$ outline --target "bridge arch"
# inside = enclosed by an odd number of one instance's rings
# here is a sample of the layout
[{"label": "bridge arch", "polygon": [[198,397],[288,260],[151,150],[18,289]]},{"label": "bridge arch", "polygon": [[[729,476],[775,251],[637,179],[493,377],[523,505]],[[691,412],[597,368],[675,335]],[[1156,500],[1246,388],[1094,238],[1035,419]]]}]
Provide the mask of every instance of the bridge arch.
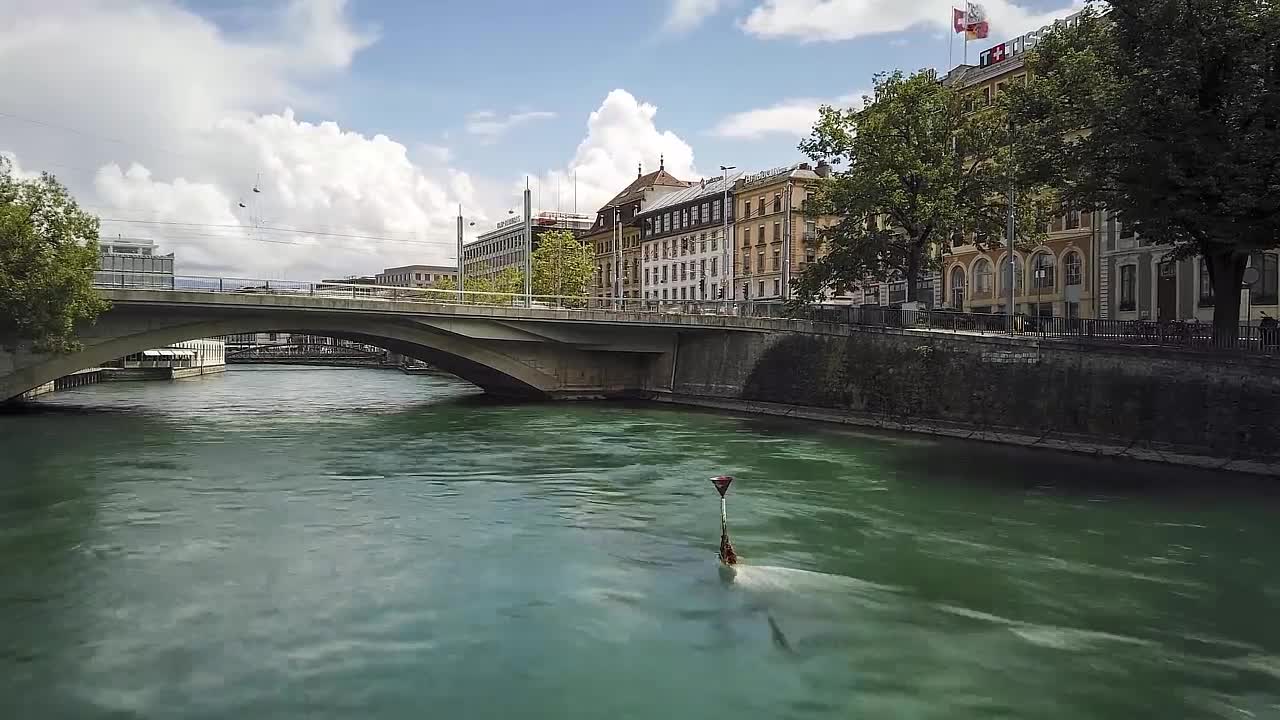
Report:
[{"label": "bridge arch", "polygon": [[433,365],[496,395],[535,397],[551,395],[558,387],[555,377],[504,353],[497,352],[469,338],[448,333],[407,318],[292,313],[275,316],[268,314],[230,318],[225,317],[180,319],[167,323],[130,323],[127,318],[106,318],[82,335],[83,348],[77,352],[58,355],[19,352],[8,355],[8,368],[0,367],[0,400],[14,397],[66,375],[142,351],[194,339],[260,332],[285,332],[326,336],[374,345]]}]

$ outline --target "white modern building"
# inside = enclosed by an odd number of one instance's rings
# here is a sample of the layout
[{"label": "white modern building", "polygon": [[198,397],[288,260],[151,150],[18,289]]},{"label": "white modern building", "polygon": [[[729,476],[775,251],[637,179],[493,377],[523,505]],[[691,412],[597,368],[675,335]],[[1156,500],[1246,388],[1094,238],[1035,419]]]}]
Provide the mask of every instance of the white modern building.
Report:
[{"label": "white modern building", "polygon": [[721,291],[730,281],[728,274],[733,260],[726,261],[730,248],[725,247],[725,228],[732,228],[732,194],[726,199],[726,192],[743,173],[737,173],[705,180],[660,197],[640,213],[635,220],[640,229],[642,298],[650,300],[714,300],[721,297]]},{"label": "white modern building", "polygon": [[[470,278],[484,277],[491,278],[508,269],[525,270],[525,221],[520,217],[513,217],[497,224],[496,228],[481,235],[475,240],[465,245],[464,252],[466,276]],[[542,235],[553,230],[570,230],[578,237],[592,228],[591,216],[574,213],[540,212],[533,215],[531,223],[533,235],[532,248],[535,252]]]},{"label": "white modern building", "polygon": [[121,287],[174,288],[174,254],[160,255],[153,239],[99,239],[100,268],[94,275],[95,284]]}]

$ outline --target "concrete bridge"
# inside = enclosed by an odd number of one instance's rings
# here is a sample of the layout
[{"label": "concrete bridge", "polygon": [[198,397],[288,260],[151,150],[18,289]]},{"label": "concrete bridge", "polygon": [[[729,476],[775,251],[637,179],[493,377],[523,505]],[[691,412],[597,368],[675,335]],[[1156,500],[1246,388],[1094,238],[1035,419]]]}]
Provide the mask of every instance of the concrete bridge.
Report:
[{"label": "concrete bridge", "polygon": [[598,398],[669,388],[679,335],[769,331],[777,321],[710,314],[512,307],[496,305],[457,304],[453,296],[425,302],[422,297],[280,291],[270,292],[100,288],[102,295],[112,303],[111,309],[77,335],[84,349],[65,355],[38,354],[20,346],[16,351],[0,349],[0,399],[12,398],[52,380],[137,352],[190,339],[258,332],[284,332],[327,336],[370,344],[429,363],[497,395],[558,398]]}]

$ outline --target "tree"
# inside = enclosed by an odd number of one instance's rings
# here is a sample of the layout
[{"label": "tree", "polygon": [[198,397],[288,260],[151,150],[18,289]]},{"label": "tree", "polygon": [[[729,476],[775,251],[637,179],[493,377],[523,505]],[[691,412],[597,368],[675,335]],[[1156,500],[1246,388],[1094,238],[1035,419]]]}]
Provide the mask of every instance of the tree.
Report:
[{"label": "tree", "polygon": [[534,251],[532,259],[533,294],[563,297],[586,297],[589,284],[595,272],[591,249],[577,238],[572,231],[560,230],[544,233],[540,238],[538,248]]},{"label": "tree", "polygon": [[109,306],[93,289],[93,276],[99,265],[97,242],[99,224],[97,218],[81,210],[69,193],[53,176],[45,173],[38,178],[27,180],[14,177],[9,160],[0,156],[0,337],[8,341],[30,341],[38,352],[69,352],[79,347],[74,338],[77,324],[93,321]]},{"label": "tree", "polygon": [[[822,185],[806,211],[812,216],[838,216],[840,222],[819,232],[828,252],[806,270],[797,285],[796,301],[809,303],[827,291],[847,292],[866,280],[885,281],[906,280],[914,301],[922,273],[939,267],[938,249],[955,235],[972,235],[980,246],[1006,235],[1010,162],[1008,121],[999,108],[967,108],[962,94],[943,84],[931,69],[906,76],[901,71],[875,76],[873,96],[864,97],[862,108],[844,110],[824,106],[811,135],[799,148],[813,159],[847,165]],[[1042,233],[1047,202],[1039,189],[1023,191],[1020,210],[1028,218],[1019,223],[1020,240]]]},{"label": "tree", "polygon": [[1025,130],[1018,143],[1024,169],[1034,178],[1059,185],[1064,199],[1082,209],[1107,210],[1149,242],[1171,246],[1174,259],[1202,255],[1213,281],[1215,337],[1228,344],[1237,337],[1241,283],[1250,254],[1280,244],[1280,6],[1268,0],[1112,0],[1108,14],[1089,7],[1076,25],[1051,34],[1039,43],[1029,61],[1032,82],[1010,94],[1012,116]]},{"label": "tree", "polygon": [[[465,292],[471,294],[466,297],[466,302],[472,304],[499,305],[508,305],[514,302],[513,298],[507,296],[523,294],[523,273],[514,268],[507,268],[492,278],[480,276],[467,276],[464,281]],[[433,283],[430,289],[442,293],[456,293],[457,283],[453,277],[446,277]]]}]

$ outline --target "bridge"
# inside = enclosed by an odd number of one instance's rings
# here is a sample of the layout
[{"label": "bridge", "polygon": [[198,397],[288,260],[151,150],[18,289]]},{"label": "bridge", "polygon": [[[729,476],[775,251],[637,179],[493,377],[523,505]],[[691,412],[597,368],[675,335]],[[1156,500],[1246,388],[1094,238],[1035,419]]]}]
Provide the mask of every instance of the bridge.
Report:
[{"label": "bridge", "polygon": [[233,349],[229,346],[225,358],[227,364],[277,364],[352,367],[382,367],[388,365],[388,351],[349,344],[327,344],[311,342],[288,342],[244,347]]},{"label": "bridge", "polygon": [[355,285],[241,281],[213,278],[180,278],[173,288],[98,287],[111,306],[93,325],[79,329],[80,351],[61,355],[41,354],[19,344],[16,350],[0,350],[0,399],[12,398],[54,379],[134,353],[191,339],[261,332],[283,332],[331,337],[375,346],[436,366],[497,395],[558,398],[590,398],[622,395],[668,385],[679,335],[770,331],[768,321],[739,316],[730,304],[684,304],[659,307],[621,306],[607,299],[508,296]]}]

